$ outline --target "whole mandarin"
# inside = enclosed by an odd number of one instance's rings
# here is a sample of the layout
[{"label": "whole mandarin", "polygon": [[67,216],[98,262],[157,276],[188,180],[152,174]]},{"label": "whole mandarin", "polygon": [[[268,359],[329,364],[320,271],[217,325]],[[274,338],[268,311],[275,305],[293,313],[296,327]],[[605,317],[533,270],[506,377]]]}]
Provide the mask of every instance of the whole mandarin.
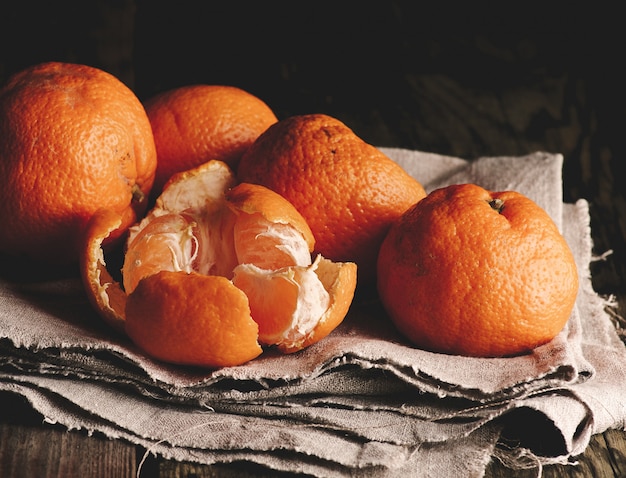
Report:
[{"label": "whole mandarin", "polygon": [[210,160],[220,160],[235,168],[243,153],[258,136],[278,120],[268,105],[259,98],[239,88],[232,86],[199,84],[179,87],[160,93],[148,99],[144,104],[153,129],[158,158],[154,192],[158,195],[168,179],[176,173],[190,169]]},{"label": "whole mandarin", "polygon": [[532,200],[514,191],[491,192],[472,184],[448,186],[434,191],[407,212],[394,224],[381,247],[378,260],[378,288],[381,300],[391,319],[402,333],[418,347],[437,352],[482,357],[510,356],[525,353],[553,339],[563,328],[570,316],[576,300],[578,288],[577,266],[569,246],[548,214]]},{"label": "whole mandarin", "polygon": [[240,181],[261,184],[277,192],[291,202],[304,217],[314,233],[316,244],[315,251],[332,260],[354,262],[359,266],[359,283],[372,283],[375,277],[376,259],[380,245],[391,225],[405,211],[426,196],[423,186],[378,149],[362,140],[347,126],[337,119],[323,114],[312,114],[286,118],[268,128],[242,156],[237,172]]},{"label": "whole mandarin", "polygon": [[111,74],[90,66],[66,63],[51,62],[32,66],[12,76],[0,91],[0,181],[0,252],[54,264],[78,263],[81,231],[99,208],[111,209],[122,217],[116,236],[120,235],[144,213],[156,169],[156,152],[150,124],[142,104],[131,90]]}]

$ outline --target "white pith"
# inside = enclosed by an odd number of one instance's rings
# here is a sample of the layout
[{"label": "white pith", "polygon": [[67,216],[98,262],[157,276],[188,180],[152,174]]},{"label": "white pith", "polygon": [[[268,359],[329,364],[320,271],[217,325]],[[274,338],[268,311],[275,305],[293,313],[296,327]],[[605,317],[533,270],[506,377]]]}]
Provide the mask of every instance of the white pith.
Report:
[{"label": "white pith", "polygon": [[[255,239],[261,239],[266,238],[271,239],[271,247],[274,247],[289,256],[294,265],[303,266],[311,265],[311,256],[307,242],[302,234],[290,225],[276,222],[271,222],[264,218],[258,213],[257,231],[255,235]],[[252,259],[251,263],[262,268],[268,268],[266,261],[272,260],[267,255],[262,241],[255,242],[255,247],[252,251],[247,243],[246,250],[238,252],[238,262],[242,263],[246,262],[244,258]]]},{"label": "white pith", "polygon": [[330,303],[330,297],[324,286],[315,272],[317,265],[317,261],[310,266],[300,270],[294,279],[298,284],[298,298],[292,319],[291,327],[287,328],[287,333],[283,339],[277,345],[285,344],[288,345],[294,344],[308,336],[320,321],[328,308]]},{"label": "white pith", "polygon": [[269,283],[273,278],[279,277],[292,283],[297,289],[297,297],[290,323],[282,337],[272,337],[274,345],[282,345],[291,346],[304,340],[315,328],[323,317],[330,305],[330,295],[316,273],[321,255],[309,266],[292,266],[274,270],[263,269],[253,264],[241,264],[234,269],[235,276],[242,275],[247,275],[262,287],[263,282]]},{"label": "white pith", "polygon": [[101,247],[101,243],[94,243],[94,247],[92,249],[92,253],[96,258],[97,261],[90,269],[91,276],[95,275],[95,282],[97,289],[96,294],[99,298],[103,306],[108,310],[112,310],[107,289],[110,283],[103,282],[101,278],[102,272],[99,266],[106,267],[104,252]]},{"label": "white pith", "polygon": [[311,256],[308,245],[301,233],[289,225],[277,223],[268,223],[268,229],[261,235],[276,238],[278,245],[274,246],[291,257],[296,265],[303,266],[311,265]]},{"label": "white pith", "polygon": [[172,213],[186,211],[192,215],[196,215],[209,217],[218,211],[222,210],[225,206],[224,192],[235,185],[236,181],[232,171],[223,163],[212,161],[202,166],[203,172],[196,174],[190,175],[179,181],[174,181],[166,187],[153,208],[138,224],[130,228],[130,234],[128,240],[129,244],[139,232],[156,217]]}]

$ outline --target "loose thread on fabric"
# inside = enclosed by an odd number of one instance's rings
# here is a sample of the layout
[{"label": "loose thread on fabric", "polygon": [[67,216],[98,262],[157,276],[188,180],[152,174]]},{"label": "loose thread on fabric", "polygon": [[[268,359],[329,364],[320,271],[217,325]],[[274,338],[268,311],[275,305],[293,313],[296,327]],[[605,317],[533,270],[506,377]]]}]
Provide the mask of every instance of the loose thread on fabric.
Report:
[{"label": "loose thread on fabric", "polygon": [[611,295],[604,299],[605,304],[604,307],[605,312],[609,315],[614,325],[618,335],[622,341],[626,343],[626,318],[619,313],[619,305],[615,296]]},{"label": "loose thread on fabric", "polygon": [[531,470],[536,469],[537,473],[535,478],[542,478],[543,472],[543,465],[538,457],[529,450],[524,448],[511,448],[500,443],[494,450],[493,457],[495,458],[506,467],[512,469]]},{"label": "loose thread on fabric", "polygon": [[[155,442],[149,447],[148,447],[143,455],[141,460],[138,465],[136,475],[137,478],[140,478],[141,472],[144,465],[148,457],[158,445],[163,444],[161,443],[169,442],[173,439],[181,436],[185,434],[204,427],[214,424],[219,422],[209,420],[184,429],[179,432],[172,435],[164,438]],[[205,411],[204,413],[210,414],[216,412],[211,406],[204,405]],[[234,419],[233,422],[237,422]]]},{"label": "loose thread on fabric", "polygon": [[603,253],[599,255],[593,255],[590,260],[590,262],[606,261],[608,257],[609,256],[613,254],[615,252],[611,249],[609,249]]}]

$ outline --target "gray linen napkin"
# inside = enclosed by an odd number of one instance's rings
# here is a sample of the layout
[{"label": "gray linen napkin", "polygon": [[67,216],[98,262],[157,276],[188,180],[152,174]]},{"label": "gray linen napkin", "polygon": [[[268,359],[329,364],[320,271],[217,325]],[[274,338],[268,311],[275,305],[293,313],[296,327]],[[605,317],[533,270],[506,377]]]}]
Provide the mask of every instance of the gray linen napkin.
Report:
[{"label": "gray linen napkin", "polygon": [[[591,245],[587,204],[583,200],[574,205],[562,203],[561,156],[542,153],[521,157],[483,158],[473,162],[416,151],[381,148],[431,190],[448,183],[473,182],[494,190],[514,189],[528,195],[548,211],[561,228],[577,259],[582,282],[576,307],[565,329],[550,343],[525,356],[505,359],[478,359],[436,354],[413,348],[393,329],[377,302],[355,303],[343,324],[325,340],[297,354],[286,356],[270,351],[246,365],[211,371],[170,366],[147,359],[126,339],[114,334],[100,323],[86,301],[78,280],[31,284],[0,281],[0,388],[22,394],[50,421],[131,441],[169,458],[209,463],[248,460],[279,470],[308,473],[319,476],[339,476],[363,473],[373,476],[481,476],[492,454],[516,468],[565,461],[584,450],[592,434],[625,424],[626,411],[617,398],[626,391],[626,368],[626,352],[603,308],[607,303],[592,290],[589,273]],[[547,454],[530,435],[513,446],[501,437],[515,437],[519,427],[516,419],[532,413],[548,418],[541,424],[559,439]],[[549,432],[538,427],[537,438]]]}]

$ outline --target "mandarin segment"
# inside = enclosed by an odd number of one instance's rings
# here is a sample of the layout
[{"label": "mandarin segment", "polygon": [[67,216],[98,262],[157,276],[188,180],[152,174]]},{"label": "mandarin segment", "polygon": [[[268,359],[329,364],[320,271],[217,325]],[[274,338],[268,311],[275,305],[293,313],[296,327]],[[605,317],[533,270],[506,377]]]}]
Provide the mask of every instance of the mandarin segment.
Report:
[{"label": "mandarin segment", "polygon": [[307,267],[294,266],[273,270],[262,269],[250,264],[241,264],[236,268],[233,283],[245,292],[249,299],[253,318],[259,325],[259,338],[262,343],[269,345],[276,345],[280,348],[293,348],[311,334],[330,305],[329,294],[315,272],[318,265],[319,260]]},{"label": "mandarin segment", "polygon": [[427,195],[422,185],[382,152],[360,138],[342,122],[326,115],[313,114],[289,117],[269,127],[250,147],[243,155],[237,170],[238,179],[243,182],[261,184],[277,192],[291,202],[302,215],[313,232],[316,243],[315,251],[334,261],[357,262],[359,269],[359,279],[363,284],[374,281],[378,249],[391,224],[406,210]]},{"label": "mandarin segment", "polygon": [[277,269],[293,265],[306,266],[311,264],[311,255],[315,242],[312,232],[305,220],[292,204],[270,189],[255,184],[241,183],[225,193],[228,207],[236,213],[233,235],[239,263],[249,263],[267,269]]},{"label": "mandarin segment", "polygon": [[356,265],[352,263],[335,263],[318,256],[315,262],[309,267],[294,266],[272,271],[264,270],[249,264],[243,264],[236,267],[233,283],[244,291],[249,298],[252,316],[259,325],[259,339],[262,344],[275,345],[284,353],[295,353],[323,339],[342,323],[350,308],[356,286]]},{"label": "mandarin segment", "polygon": [[310,333],[299,340],[295,340],[291,343],[283,343],[279,348],[284,353],[293,353],[315,344],[326,337],[341,324],[348,313],[353,300],[357,281],[357,264],[349,262],[334,262],[320,256],[315,273],[328,294],[329,304],[325,312],[320,318],[317,324]]},{"label": "mandarin segment", "polygon": [[243,213],[252,214],[256,213],[261,214],[264,219],[272,223],[288,225],[300,233],[311,251],[313,250],[315,243],[315,237],[308,223],[294,205],[285,198],[266,187],[259,187],[255,184],[241,183],[225,193],[229,204],[232,208]]},{"label": "mandarin segment", "polygon": [[397,328],[417,346],[437,352],[486,357],[523,354],[553,339],[563,328],[571,314],[578,293],[578,273],[572,252],[555,224],[545,211],[527,197],[512,191],[492,193],[476,185],[462,184],[438,189],[405,213],[391,229],[381,247],[378,262],[378,288],[381,300]]},{"label": "mandarin segment", "polygon": [[235,268],[233,280],[233,285],[244,291],[250,302],[252,318],[259,324],[259,340],[262,344],[269,345],[280,343],[293,326],[296,307],[298,303],[300,284],[295,280],[293,268],[285,268],[281,270],[273,270],[263,269],[250,264],[243,264]]},{"label": "mandarin segment", "polygon": [[195,268],[195,262],[200,254],[199,247],[197,224],[190,215],[179,214],[165,214],[157,217],[143,228],[134,238],[127,248],[122,269],[124,289],[130,294],[134,290],[141,279],[154,274],[162,270],[192,272]]},{"label": "mandarin segment", "polygon": [[276,269],[296,265],[305,266],[311,264],[311,254],[307,242],[301,233],[288,224],[274,223],[268,220],[258,213],[252,214],[239,214],[234,222],[233,239],[238,262],[252,264],[265,269]]}]

